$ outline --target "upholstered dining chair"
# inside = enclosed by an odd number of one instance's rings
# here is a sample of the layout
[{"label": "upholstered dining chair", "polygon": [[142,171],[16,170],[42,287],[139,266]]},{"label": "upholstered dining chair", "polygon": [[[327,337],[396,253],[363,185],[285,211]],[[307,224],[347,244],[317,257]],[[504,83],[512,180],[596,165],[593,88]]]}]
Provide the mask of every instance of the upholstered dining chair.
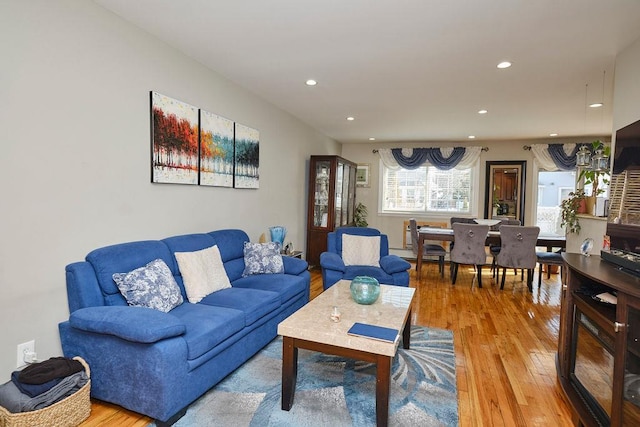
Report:
[{"label": "upholstered dining chair", "polygon": [[504,288],[507,267],[516,269],[521,268],[527,270],[527,277],[526,281],[529,291],[532,292],[532,287],[533,271],[537,263],[536,250],[537,239],[541,228],[534,226],[518,226],[502,225],[500,229],[501,247],[496,260],[498,270],[502,267],[502,275],[500,289]]},{"label": "upholstered dining chair", "polygon": [[[437,257],[438,261],[439,271],[442,277],[444,277],[444,262],[446,254],[444,247],[438,244],[424,244],[423,247],[422,258],[433,257]],[[411,243],[413,254],[418,258],[418,241],[419,237],[416,219],[412,218],[409,221],[409,225],[411,236]],[[416,264],[416,271],[417,269],[417,262]]]},{"label": "upholstered dining chair", "polygon": [[538,277],[538,281],[539,287],[542,282],[542,274],[543,266],[546,265],[547,267],[547,279],[549,279],[551,274],[550,267],[553,266],[560,266],[560,274],[562,274],[562,270],[564,263],[562,257],[562,250],[557,252],[536,252],[537,261],[539,265]]},{"label": "upholstered dining chair", "polygon": [[[492,261],[491,270],[495,279],[497,273],[496,260],[497,256],[500,251],[500,245],[490,245],[490,253],[492,257]],[[502,219],[499,223],[491,227],[490,231],[498,231],[502,225],[521,225],[520,220],[516,219]],[[524,274],[524,270],[522,270],[522,274]]]},{"label": "upholstered dining chair", "polygon": [[486,264],[487,255],[485,249],[486,240],[489,230],[489,226],[485,225],[466,223],[452,223],[455,244],[450,253],[450,259],[452,266],[452,275],[451,273],[452,284],[456,283],[458,268],[459,264],[471,265],[475,266],[478,279],[478,287],[482,288],[482,266]]}]

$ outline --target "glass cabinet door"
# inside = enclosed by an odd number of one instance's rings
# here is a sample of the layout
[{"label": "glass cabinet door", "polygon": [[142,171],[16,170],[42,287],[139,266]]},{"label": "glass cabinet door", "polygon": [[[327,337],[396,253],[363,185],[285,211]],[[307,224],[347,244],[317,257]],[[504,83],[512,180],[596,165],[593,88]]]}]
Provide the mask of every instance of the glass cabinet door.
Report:
[{"label": "glass cabinet door", "polygon": [[622,425],[627,426],[636,426],[640,425],[640,309],[628,305],[627,334],[625,360],[624,365],[623,396]]},{"label": "glass cabinet door", "polygon": [[342,190],[344,178],[343,174],[343,170],[344,164],[339,162],[338,161],[336,172],[335,195],[335,228],[340,227],[342,223],[342,202],[343,204],[342,195]]},{"label": "glass cabinet door", "polygon": [[317,227],[328,227],[328,218],[329,194],[330,172],[330,161],[319,161],[316,163],[315,174],[315,194],[313,214],[313,225]]},{"label": "glass cabinet door", "polygon": [[350,169],[348,188],[348,223],[353,224],[355,220],[354,216],[355,210],[355,196],[356,176],[356,172],[357,168],[352,166]]},{"label": "glass cabinet door", "polygon": [[351,167],[347,164],[343,164],[343,181],[342,192],[341,221],[341,225],[344,226],[349,224],[348,216],[349,198],[349,189],[350,171]]}]

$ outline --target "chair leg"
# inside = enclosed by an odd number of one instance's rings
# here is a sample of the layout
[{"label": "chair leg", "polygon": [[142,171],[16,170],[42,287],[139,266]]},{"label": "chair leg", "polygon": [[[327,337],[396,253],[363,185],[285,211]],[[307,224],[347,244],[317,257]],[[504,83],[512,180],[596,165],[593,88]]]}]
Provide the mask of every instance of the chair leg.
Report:
[{"label": "chair leg", "polygon": [[452,269],[451,276],[452,284],[455,285],[457,277],[458,268],[458,264],[456,263],[452,263],[451,267]]},{"label": "chair leg", "polygon": [[439,269],[442,279],[444,276],[444,256],[440,256],[442,257],[439,257]]},{"label": "chair leg", "polygon": [[506,268],[503,268],[502,271],[502,276],[500,290],[503,290],[505,282],[506,274]]},{"label": "chair leg", "polygon": [[539,287],[542,283],[542,275],[543,265],[541,264],[539,264],[538,281]]},{"label": "chair leg", "polygon": [[533,270],[531,269],[527,269],[527,286],[529,290],[529,292],[532,292],[532,276]]},{"label": "chair leg", "polygon": [[479,288],[482,288],[482,267],[481,265],[477,265],[477,269],[478,285]]},{"label": "chair leg", "polygon": [[547,265],[547,279],[550,279],[551,275],[551,265]]}]

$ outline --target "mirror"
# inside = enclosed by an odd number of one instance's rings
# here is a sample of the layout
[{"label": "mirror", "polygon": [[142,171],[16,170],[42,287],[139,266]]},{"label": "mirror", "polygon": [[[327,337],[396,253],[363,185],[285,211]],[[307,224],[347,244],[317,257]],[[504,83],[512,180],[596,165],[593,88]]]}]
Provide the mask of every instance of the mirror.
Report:
[{"label": "mirror", "polygon": [[490,219],[518,219],[524,226],[525,186],[526,161],[486,161],[485,218]]}]

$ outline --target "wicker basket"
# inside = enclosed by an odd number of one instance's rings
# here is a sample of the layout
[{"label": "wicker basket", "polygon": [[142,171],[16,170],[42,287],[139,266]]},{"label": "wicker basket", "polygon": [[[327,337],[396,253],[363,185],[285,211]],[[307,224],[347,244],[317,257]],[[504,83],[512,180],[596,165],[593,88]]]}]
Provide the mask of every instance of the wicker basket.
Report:
[{"label": "wicker basket", "polygon": [[[11,413],[0,405],[0,427],[67,427],[76,426],[89,417],[91,411],[90,392],[90,379],[79,391],[68,397],[45,408],[33,411],[17,413]],[[73,358],[81,362],[84,366],[88,377],[90,377],[90,369],[85,360],[80,357]]]}]

